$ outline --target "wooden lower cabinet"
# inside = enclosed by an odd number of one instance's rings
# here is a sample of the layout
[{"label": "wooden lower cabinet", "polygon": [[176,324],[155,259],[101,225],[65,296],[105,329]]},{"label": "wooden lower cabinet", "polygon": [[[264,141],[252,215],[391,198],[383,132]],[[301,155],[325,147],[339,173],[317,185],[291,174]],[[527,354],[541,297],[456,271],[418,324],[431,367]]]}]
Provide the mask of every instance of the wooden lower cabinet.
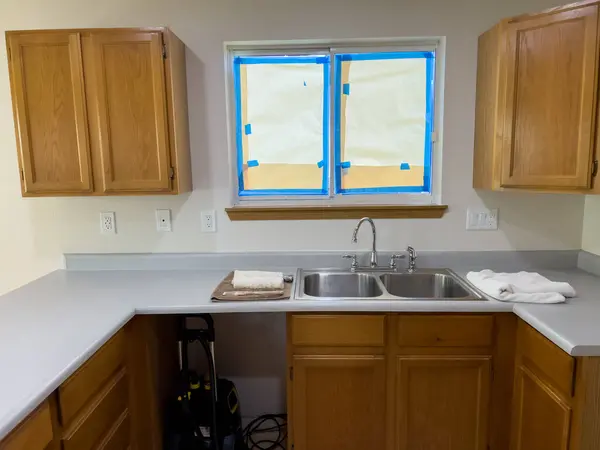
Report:
[{"label": "wooden lower cabinet", "polygon": [[317,355],[313,356],[294,356],[293,361],[293,392],[294,450],[329,450],[338,448],[348,450],[383,449],[385,445],[386,391],[386,366],[385,357],[378,355]]},{"label": "wooden lower cabinet", "polygon": [[[288,315],[288,360],[291,375],[288,387],[289,450],[486,450],[489,444],[490,400],[493,386],[492,374],[494,315],[409,314],[362,315],[352,314],[328,315],[296,315]],[[352,323],[352,332],[341,333],[341,324]],[[510,416],[509,403],[501,414]]]},{"label": "wooden lower cabinet", "polygon": [[516,368],[514,399],[513,424],[512,430],[513,434],[513,450],[567,450],[569,446],[569,437],[571,418],[571,407],[550,384],[544,381],[531,369],[522,363]]},{"label": "wooden lower cabinet", "polygon": [[402,356],[397,358],[396,371],[395,415],[396,419],[396,450],[486,450],[488,443],[487,436],[489,403],[491,380],[491,356],[432,355],[430,356]]},{"label": "wooden lower cabinet", "polygon": [[0,442],[0,450],[39,450],[52,449],[53,434],[50,403],[46,401],[25,420],[5,439]]},{"label": "wooden lower cabinet", "polygon": [[4,439],[0,441],[0,450],[162,450],[165,402],[171,392],[172,383],[177,380],[177,357],[175,351],[175,319],[169,316],[136,316],[105,344],[55,391],[43,404]]}]

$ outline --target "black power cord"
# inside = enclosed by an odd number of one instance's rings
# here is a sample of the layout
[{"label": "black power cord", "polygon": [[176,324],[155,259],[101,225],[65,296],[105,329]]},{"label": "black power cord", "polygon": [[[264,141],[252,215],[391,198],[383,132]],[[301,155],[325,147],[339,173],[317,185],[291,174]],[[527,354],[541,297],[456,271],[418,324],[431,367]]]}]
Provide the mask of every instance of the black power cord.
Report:
[{"label": "black power cord", "polygon": [[[285,441],[287,437],[287,414],[265,414],[253,419],[246,427],[243,432],[244,441],[249,450],[285,450]],[[266,433],[274,433],[277,432],[277,436],[275,439],[265,438],[259,438]]]},{"label": "black power cord", "polygon": [[210,431],[210,435],[212,442],[212,448],[215,450],[221,450],[221,447],[218,434],[217,402],[217,383],[218,381],[215,376],[216,373],[214,365],[213,355],[207,340],[201,339],[199,340],[207,356],[209,367],[209,376],[211,385],[212,415],[212,428]]}]

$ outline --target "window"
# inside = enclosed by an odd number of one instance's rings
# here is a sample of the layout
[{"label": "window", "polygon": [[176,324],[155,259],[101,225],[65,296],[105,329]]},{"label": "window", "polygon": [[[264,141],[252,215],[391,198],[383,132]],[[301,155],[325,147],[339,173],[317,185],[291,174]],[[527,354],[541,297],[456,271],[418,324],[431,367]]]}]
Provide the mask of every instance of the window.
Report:
[{"label": "window", "polygon": [[379,203],[432,203],[432,186],[437,56],[439,52],[437,42],[424,45],[385,45],[365,47],[321,46],[227,44],[227,55],[232,77],[229,89],[232,154],[235,203],[280,200],[285,202],[316,199],[334,202],[374,202],[376,195]]}]

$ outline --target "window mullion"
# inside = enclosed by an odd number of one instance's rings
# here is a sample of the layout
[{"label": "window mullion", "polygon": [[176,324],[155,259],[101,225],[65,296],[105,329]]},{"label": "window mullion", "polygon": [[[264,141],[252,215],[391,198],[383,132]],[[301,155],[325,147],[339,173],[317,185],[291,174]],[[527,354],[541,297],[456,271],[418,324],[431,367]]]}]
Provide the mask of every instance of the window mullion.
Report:
[{"label": "window mullion", "polygon": [[337,113],[335,105],[335,92],[336,88],[335,83],[335,67],[334,54],[332,49],[330,49],[330,71],[329,75],[330,81],[329,85],[330,93],[329,91],[330,111],[329,144],[329,190],[328,194],[330,199],[335,197],[335,169],[336,171],[335,162],[335,127],[334,129],[335,121],[335,116]]}]

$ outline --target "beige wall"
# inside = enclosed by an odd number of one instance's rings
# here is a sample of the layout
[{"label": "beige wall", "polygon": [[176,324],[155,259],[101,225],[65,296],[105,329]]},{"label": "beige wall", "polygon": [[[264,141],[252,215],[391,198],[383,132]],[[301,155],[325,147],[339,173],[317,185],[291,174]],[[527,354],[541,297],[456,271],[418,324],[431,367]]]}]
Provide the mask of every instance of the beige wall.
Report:
[{"label": "beige wall", "polygon": [[[230,223],[222,210],[229,202],[223,47],[224,40],[417,36],[447,36],[447,53],[443,172],[443,200],[450,205],[450,211],[442,220],[378,221],[379,243],[382,249],[399,249],[410,243],[419,249],[456,250],[537,249],[580,249],[584,198],[576,196],[488,193],[476,193],[471,187],[477,36],[502,17],[555,5],[553,0],[421,0],[303,0],[103,0],[1,0],[0,5],[0,30],[38,28],[170,25],[188,46],[188,79],[195,190],[191,195],[168,198],[21,199],[20,195],[5,49],[0,45],[0,209],[0,293],[60,266],[62,252],[207,252],[278,250],[349,250],[352,221]],[[492,232],[465,232],[465,214],[468,206],[500,207],[500,230]],[[172,208],[175,230],[165,235],[155,232],[154,209]],[[99,235],[99,211],[116,211],[118,236]],[[217,209],[217,234],[200,234],[200,210]],[[359,249],[368,249],[367,232],[359,241]]]},{"label": "beige wall", "polygon": [[585,211],[583,227],[582,246],[583,250],[599,255],[600,255],[600,196],[587,196],[585,204]]}]

